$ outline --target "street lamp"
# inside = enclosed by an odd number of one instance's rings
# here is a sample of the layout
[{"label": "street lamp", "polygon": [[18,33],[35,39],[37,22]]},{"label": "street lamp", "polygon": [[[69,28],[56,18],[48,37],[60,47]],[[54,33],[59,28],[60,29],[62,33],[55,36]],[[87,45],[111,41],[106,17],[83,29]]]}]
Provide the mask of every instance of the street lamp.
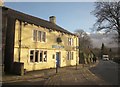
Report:
[{"label": "street lamp", "polygon": [[[82,59],[82,66],[84,67],[85,62],[84,51],[83,52],[84,44],[83,46],[84,42],[84,35],[85,37],[84,33],[80,36],[82,37],[82,41],[79,41],[80,45],[82,44],[83,45],[79,48],[80,54],[82,58],[81,61]],[[81,42],[82,42],[82,43],[81,44]],[[81,54],[81,52],[82,52],[82,53]]]},{"label": "street lamp", "polygon": [[56,73],[58,73],[58,69],[57,60],[56,61]]},{"label": "street lamp", "polygon": [[[61,37],[57,37],[56,42],[57,40],[58,46],[59,51],[60,49],[59,43],[62,43],[62,41]],[[56,73],[58,73],[58,67],[59,57],[57,57],[56,60]],[[60,52],[56,55],[59,56],[60,56]],[[58,59],[57,60],[57,58],[58,58]]]},{"label": "street lamp", "polygon": [[[78,44],[80,43],[77,43],[77,38],[79,38],[80,34],[79,36],[79,33],[76,33],[77,37],[76,36],[76,48],[75,46],[76,52],[76,69],[77,71],[77,66],[78,58],[77,53],[77,49],[79,49],[79,45]],[[79,41],[80,40],[78,40],[78,41]]]}]

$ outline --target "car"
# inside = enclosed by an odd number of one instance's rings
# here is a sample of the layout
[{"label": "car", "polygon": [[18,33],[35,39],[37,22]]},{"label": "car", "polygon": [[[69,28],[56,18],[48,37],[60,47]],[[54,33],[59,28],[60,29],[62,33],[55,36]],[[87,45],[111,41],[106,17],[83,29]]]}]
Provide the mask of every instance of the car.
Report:
[{"label": "car", "polygon": [[103,55],[103,60],[104,60],[108,61],[109,59],[108,55]]},{"label": "car", "polygon": [[102,59],[108,61],[109,59],[107,56],[105,59],[105,57]]}]

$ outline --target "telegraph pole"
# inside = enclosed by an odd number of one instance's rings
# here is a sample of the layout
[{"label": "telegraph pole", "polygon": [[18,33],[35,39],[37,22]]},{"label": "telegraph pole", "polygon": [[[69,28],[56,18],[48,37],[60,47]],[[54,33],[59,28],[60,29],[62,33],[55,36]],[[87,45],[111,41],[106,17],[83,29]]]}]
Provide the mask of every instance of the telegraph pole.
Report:
[{"label": "telegraph pole", "polygon": [[76,39],[76,71],[77,69],[77,37]]}]

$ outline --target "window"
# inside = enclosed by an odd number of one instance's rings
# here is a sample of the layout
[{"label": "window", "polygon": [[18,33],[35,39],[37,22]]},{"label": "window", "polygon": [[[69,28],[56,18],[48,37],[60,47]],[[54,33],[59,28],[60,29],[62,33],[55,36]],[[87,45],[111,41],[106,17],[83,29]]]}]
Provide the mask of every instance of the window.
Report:
[{"label": "window", "polygon": [[74,57],[74,52],[72,52],[71,56],[72,54],[71,59],[72,61]]},{"label": "window", "polygon": [[43,51],[40,51],[40,62],[44,61],[43,60]]},{"label": "window", "polygon": [[33,30],[33,41],[37,41],[37,30]]},{"label": "window", "polygon": [[41,31],[38,31],[38,41],[42,42],[41,41]]},{"label": "window", "polygon": [[47,51],[44,51],[44,56],[43,54],[44,58],[44,62],[47,62]]},{"label": "window", "polygon": [[70,50],[67,54],[67,60],[73,60],[74,54],[74,52],[70,52]]},{"label": "window", "polygon": [[67,60],[71,59],[70,58],[70,52],[68,52],[67,56]]},{"label": "window", "polygon": [[46,33],[42,31],[34,30],[33,31],[33,41],[46,42]]},{"label": "window", "polygon": [[30,53],[30,62],[34,62],[34,50],[31,50]]},{"label": "window", "polygon": [[41,33],[43,34],[42,37],[42,41],[45,42],[46,42],[46,33],[45,32]]},{"label": "window", "polygon": [[47,51],[35,50],[30,50],[30,62],[47,62]]},{"label": "window", "polygon": [[71,46],[73,45],[73,39],[72,38],[68,38],[68,45]]},{"label": "window", "polygon": [[39,51],[37,49],[35,52],[35,62],[38,62],[38,57]]}]

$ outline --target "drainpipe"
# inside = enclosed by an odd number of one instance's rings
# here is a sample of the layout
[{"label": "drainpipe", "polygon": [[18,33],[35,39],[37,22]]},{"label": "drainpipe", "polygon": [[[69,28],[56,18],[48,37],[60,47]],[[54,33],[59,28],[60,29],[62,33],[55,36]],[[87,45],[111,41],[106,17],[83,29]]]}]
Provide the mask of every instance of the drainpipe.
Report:
[{"label": "drainpipe", "polygon": [[20,20],[20,24],[19,33],[19,38],[18,39],[19,43],[18,56],[18,62],[20,62],[21,54],[21,36],[22,26],[22,22]]}]

